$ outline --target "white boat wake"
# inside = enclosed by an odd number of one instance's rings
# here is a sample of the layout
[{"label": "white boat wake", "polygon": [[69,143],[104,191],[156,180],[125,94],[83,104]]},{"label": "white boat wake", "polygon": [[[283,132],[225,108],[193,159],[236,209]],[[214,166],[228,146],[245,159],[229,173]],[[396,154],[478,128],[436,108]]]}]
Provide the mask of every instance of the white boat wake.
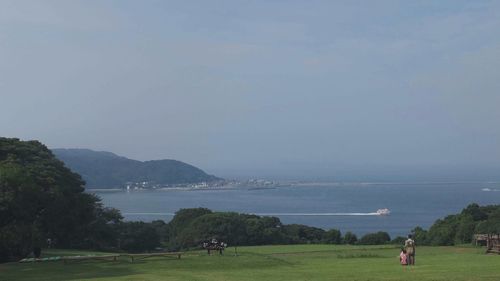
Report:
[{"label": "white boat wake", "polygon": [[[358,212],[344,213],[251,213],[259,216],[382,216],[389,215],[390,211],[387,209],[380,209],[375,212],[363,213]],[[173,213],[149,212],[127,212],[122,215],[136,216],[135,215],[139,216],[143,215],[144,216],[152,215],[153,216],[172,216],[176,214]]]},{"label": "white boat wake", "polygon": [[375,212],[371,212],[373,213],[257,213],[254,215],[265,216],[377,216],[381,215]]},{"label": "white boat wake", "polygon": [[389,215],[390,211],[387,209],[380,209],[375,212],[363,213],[356,212],[346,213],[256,213],[256,215],[265,216],[380,216]]},{"label": "white boat wake", "polygon": [[488,192],[500,192],[500,189],[483,188],[482,190],[481,188],[481,191]]}]

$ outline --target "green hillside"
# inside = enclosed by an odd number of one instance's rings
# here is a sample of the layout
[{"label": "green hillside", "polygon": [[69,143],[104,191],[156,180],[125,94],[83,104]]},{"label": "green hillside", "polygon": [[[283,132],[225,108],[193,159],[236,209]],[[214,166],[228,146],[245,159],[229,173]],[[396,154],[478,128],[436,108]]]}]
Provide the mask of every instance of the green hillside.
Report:
[{"label": "green hillside", "polygon": [[179,184],[205,182],[210,182],[220,180],[220,178],[207,174],[198,168],[180,161],[167,159],[165,160],[141,161],[129,159],[109,152],[97,151],[86,149],[52,149],[53,153],[72,170],[81,175],[86,182],[87,188],[119,188],[124,186],[128,182],[153,182],[159,184]]},{"label": "green hillside", "polygon": [[[270,246],[238,247],[238,256],[234,256],[234,248],[228,248],[224,256],[209,256],[203,251],[188,252],[179,260],[171,258],[153,258],[132,263],[124,258],[115,261],[91,261],[74,263],[50,262],[30,264],[11,263],[0,265],[1,280],[98,280],[211,280],[215,281],[226,280],[263,280],[267,281],[278,280],[359,280],[452,280],[456,281],[475,280],[500,280],[500,255],[484,255],[484,249],[467,246],[461,247],[417,247],[417,266],[410,268],[403,268],[398,262],[399,249],[391,246],[304,245],[291,245],[289,246]],[[66,251],[62,254],[72,255],[77,254],[89,254],[89,252],[76,252]],[[61,255],[62,251],[53,251],[51,255]]]}]

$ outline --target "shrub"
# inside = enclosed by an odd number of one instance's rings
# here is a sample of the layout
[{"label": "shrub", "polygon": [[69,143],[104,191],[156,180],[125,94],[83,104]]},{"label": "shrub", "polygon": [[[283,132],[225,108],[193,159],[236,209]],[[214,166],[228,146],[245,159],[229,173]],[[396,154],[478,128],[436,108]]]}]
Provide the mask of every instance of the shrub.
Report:
[{"label": "shrub", "polygon": [[343,243],[352,245],[357,243],[358,239],[356,235],[354,233],[350,232],[346,232],[343,239]]},{"label": "shrub", "polygon": [[378,245],[385,244],[391,240],[389,234],[385,232],[380,231],[376,233],[370,233],[363,236],[358,242],[359,244],[364,245]]},{"label": "shrub", "polygon": [[400,236],[395,237],[392,241],[391,239],[390,244],[399,245],[403,245],[405,243],[406,239],[407,238]]},{"label": "shrub", "polygon": [[119,227],[120,231],[119,240],[119,248],[128,252],[138,252],[151,251],[160,246],[160,237],[157,232],[155,228],[150,223],[138,222],[123,222]]},{"label": "shrub", "polygon": [[324,243],[333,244],[341,244],[342,240],[342,236],[340,230],[335,229],[331,229],[324,233],[323,240]]}]

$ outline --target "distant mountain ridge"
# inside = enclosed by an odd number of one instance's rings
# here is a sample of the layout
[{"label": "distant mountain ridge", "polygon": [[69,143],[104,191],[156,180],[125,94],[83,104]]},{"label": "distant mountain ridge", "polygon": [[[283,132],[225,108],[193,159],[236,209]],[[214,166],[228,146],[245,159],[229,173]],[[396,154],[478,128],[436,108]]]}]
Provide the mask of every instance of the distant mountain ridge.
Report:
[{"label": "distant mountain ridge", "polygon": [[128,182],[142,182],[146,181],[164,185],[169,184],[184,184],[204,182],[213,182],[221,179],[215,176],[206,174],[203,170],[183,162],[176,160],[167,159],[163,160],[139,161],[120,156],[110,152],[102,151],[95,151],[88,149],[52,149],[52,151],[58,159],[64,162],[66,166],[75,172],[80,174],[86,182],[87,188],[118,188],[123,187]]}]

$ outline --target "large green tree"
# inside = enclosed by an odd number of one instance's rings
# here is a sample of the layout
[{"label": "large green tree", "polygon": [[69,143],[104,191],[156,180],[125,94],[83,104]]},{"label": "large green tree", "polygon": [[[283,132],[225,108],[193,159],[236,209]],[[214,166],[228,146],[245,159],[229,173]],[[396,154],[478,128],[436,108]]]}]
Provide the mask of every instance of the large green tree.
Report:
[{"label": "large green tree", "polygon": [[104,208],[98,197],[84,192],[84,182],[79,175],[66,168],[62,162],[56,159],[50,150],[38,141],[23,141],[11,138],[0,138],[0,260],[8,260],[17,259],[25,256],[32,251],[33,247],[42,246],[48,237],[63,247],[73,247],[96,246],[99,236],[105,230],[96,226],[104,226],[121,220],[121,215],[115,210]]}]

